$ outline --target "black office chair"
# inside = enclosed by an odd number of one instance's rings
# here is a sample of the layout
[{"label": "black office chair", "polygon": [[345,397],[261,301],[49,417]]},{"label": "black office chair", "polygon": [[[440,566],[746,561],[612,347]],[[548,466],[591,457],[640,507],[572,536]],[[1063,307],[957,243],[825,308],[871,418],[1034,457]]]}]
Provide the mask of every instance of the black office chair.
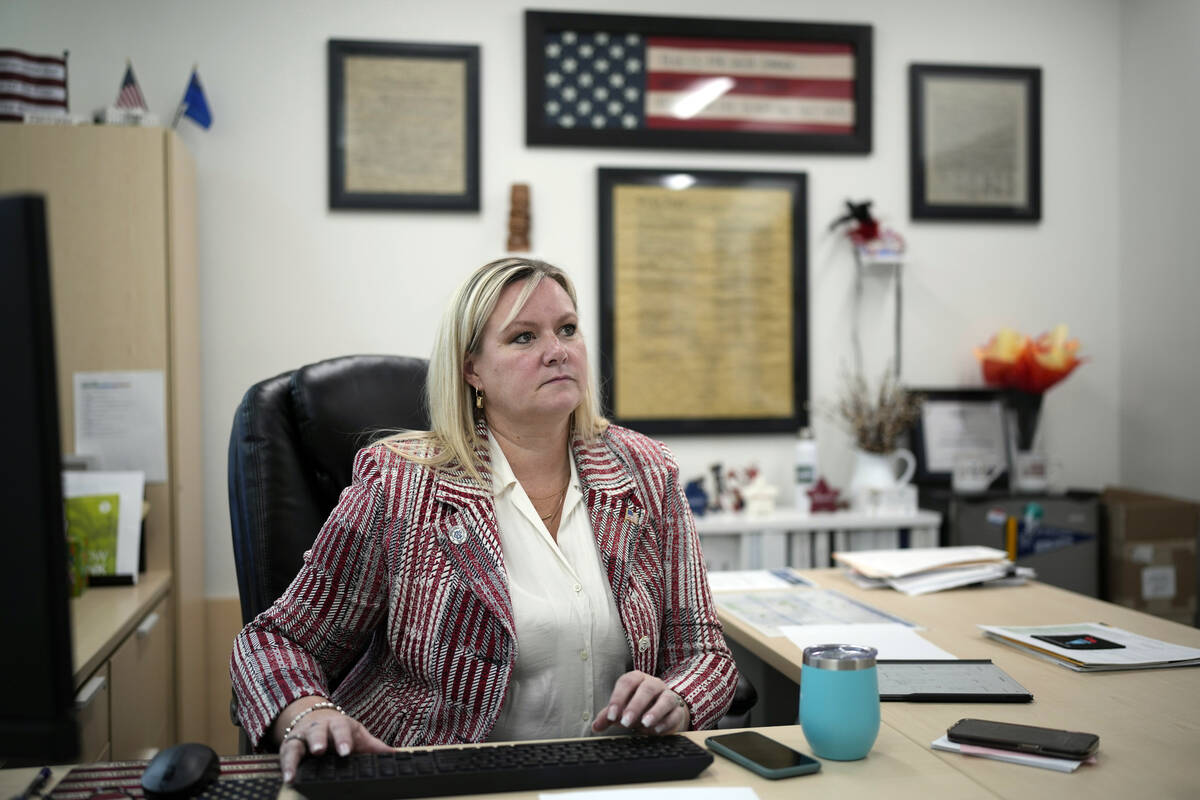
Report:
[{"label": "black office chair", "polygon": [[[228,485],[235,560],[243,620],[246,624],[280,597],[302,566],[302,558],[335,505],[342,489],[350,484],[354,455],[381,432],[403,428],[428,429],[429,423],[424,401],[427,360],[395,356],[347,356],[314,363],[254,384],[245,394],[235,414],[229,448]],[[743,680],[723,724],[744,721],[757,696],[752,686]],[[249,742],[242,733],[241,752],[249,752]],[[231,717],[237,725],[236,705],[231,705]]]},{"label": "black office chair", "polygon": [[409,357],[360,355],[335,358],[311,364],[257,383],[247,391],[236,412],[229,446],[228,487],[235,559],[244,625],[280,596],[301,568],[302,558],[336,504],[341,491],[351,483],[354,454],[382,432],[404,428],[429,429],[424,400],[427,360]]}]

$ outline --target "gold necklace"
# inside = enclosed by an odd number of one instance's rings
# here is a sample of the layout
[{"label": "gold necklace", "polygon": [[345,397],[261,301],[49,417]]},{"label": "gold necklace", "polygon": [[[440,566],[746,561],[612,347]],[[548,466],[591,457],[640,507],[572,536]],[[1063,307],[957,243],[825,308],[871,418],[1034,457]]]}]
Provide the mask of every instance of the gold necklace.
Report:
[{"label": "gold necklace", "polygon": [[531,501],[539,501],[556,497],[560,494],[564,493],[570,480],[568,478],[568,484],[552,493],[545,496],[534,496],[527,493],[527,495]]},{"label": "gold necklace", "polygon": [[[565,499],[565,493],[569,485],[569,479],[567,483],[560,490],[551,495],[536,499],[541,500],[552,498],[557,498],[553,509],[549,514],[543,515],[537,509],[535,504],[534,506],[541,520],[548,521],[556,515],[561,512],[562,504]],[[530,497],[532,503],[535,498]]]}]

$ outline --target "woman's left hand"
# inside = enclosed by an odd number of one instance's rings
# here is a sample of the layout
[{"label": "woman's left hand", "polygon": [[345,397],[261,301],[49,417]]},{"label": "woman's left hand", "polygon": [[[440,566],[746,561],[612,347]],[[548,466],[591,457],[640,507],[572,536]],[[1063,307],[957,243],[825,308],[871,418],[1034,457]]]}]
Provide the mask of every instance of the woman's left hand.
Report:
[{"label": "woman's left hand", "polygon": [[626,728],[654,734],[667,734],[689,729],[690,713],[682,697],[668,688],[662,680],[640,671],[635,670],[624,674],[617,680],[608,704],[594,719],[592,725],[593,731],[600,732],[617,723]]}]

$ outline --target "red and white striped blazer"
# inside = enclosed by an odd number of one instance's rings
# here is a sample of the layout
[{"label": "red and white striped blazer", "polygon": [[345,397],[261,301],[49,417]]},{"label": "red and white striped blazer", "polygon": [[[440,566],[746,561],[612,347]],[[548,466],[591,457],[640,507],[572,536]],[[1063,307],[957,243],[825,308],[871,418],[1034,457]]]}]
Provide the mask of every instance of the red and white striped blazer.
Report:
[{"label": "red and white striped blazer", "polygon": [[[333,699],[383,741],[399,746],[476,742],[486,740],[501,710],[519,646],[491,493],[460,470],[434,470],[403,459],[378,444],[357,454],[353,479],[305,557],[302,569],[281,598],[236,636],[230,665],[242,724],[256,745],[285,705],[305,695],[331,695]],[[596,444],[576,439],[571,445],[595,539],[629,643],[634,668],[659,677],[688,703],[694,729],[711,727],[730,705],[738,675],[713,607],[697,537],[672,454],[663,444],[613,424]],[[487,464],[487,442],[478,451]]]}]

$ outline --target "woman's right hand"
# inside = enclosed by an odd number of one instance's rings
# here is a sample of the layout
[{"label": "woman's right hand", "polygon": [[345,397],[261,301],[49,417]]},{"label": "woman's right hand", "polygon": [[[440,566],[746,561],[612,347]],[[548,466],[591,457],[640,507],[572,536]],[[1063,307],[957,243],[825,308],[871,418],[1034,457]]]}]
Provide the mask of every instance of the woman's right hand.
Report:
[{"label": "woman's right hand", "polygon": [[299,715],[318,703],[328,702],[325,697],[313,696],[299,699],[288,705],[280,714],[276,721],[274,735],[279,741],[280,766],[284,783],[293,781],[298,764],[306,754],[321,756],[331,744],[339,755],[344,756],[354,752],[391,752],[395,750],[371,734],[360,722],[334,708],[320,708],[306,713],[284,738],[283,733]]}]

